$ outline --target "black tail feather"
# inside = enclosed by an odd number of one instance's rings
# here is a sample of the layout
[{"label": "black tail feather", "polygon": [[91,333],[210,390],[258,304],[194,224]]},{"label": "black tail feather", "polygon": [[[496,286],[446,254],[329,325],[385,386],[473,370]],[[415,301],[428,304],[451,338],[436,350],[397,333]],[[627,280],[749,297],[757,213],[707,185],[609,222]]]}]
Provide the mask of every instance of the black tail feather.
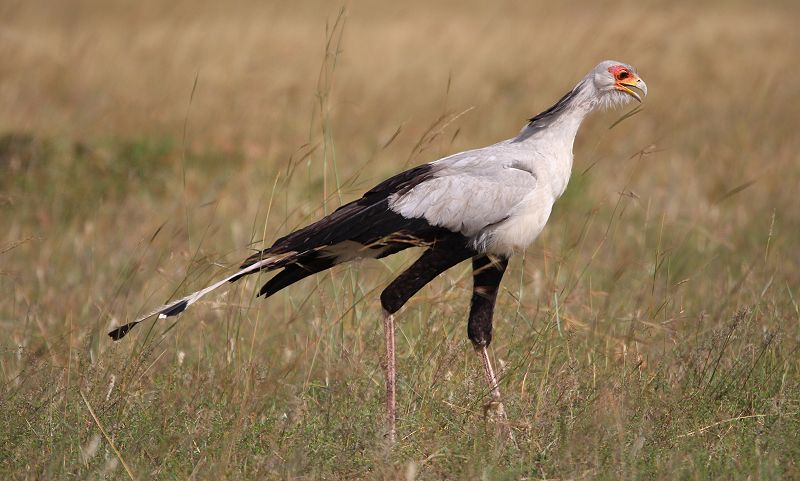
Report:
[{"label": "black tail feather", "polygon": [[188,299],[184,299],[174,304],[170,305],[159,311],[154,312],[144,317],[132,322],[122,325],[107,333],[115,342],[121,339],[126,335],[139,323],[155,315],[170,317],[178,315],[188,307]]},{"label": "black tail feather", "polygon": [[188,306],[188,300],[184,300],[163,310],[158,314],[167,317],[176,316],[185,310]]},{"label": "black tail feather", "polygon": [[121,326],[109,332],[108,335],[115,341],[122,339],[138,322],[132,322]]},{"label": "black tail feather", "polygon": [[259,291],[258,296],[269,297],[286,287],[313,274],[326,270],[336,265],[335,259],[328,257],[316,257],[302,262],[297,262],[286,267],[262,286]]}]

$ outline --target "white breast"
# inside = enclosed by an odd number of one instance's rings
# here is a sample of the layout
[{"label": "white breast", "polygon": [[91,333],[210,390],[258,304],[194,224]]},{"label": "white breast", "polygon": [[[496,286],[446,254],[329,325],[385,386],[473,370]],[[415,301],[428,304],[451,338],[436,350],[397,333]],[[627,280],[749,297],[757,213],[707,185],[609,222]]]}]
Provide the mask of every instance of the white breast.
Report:
[{"label": "white breast", "polygon": [[477,238],[479,244],[477,247],[487,253],[501,255],[508,257],[525,249],[537,238],[544,228],[551,212],[554,198],[547,189],[535,189],[523,201],[515,207],[507,219],[495,225],[487,227]]}]

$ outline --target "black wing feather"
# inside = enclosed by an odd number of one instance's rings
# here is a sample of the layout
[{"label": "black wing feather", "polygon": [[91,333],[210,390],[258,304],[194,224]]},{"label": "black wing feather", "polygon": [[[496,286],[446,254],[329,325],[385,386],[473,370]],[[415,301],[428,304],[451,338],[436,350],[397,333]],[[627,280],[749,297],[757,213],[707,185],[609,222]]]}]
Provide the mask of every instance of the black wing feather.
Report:
[{"label": "black wing feather", "polygon": [[[402,193],[433,176],[433,165],[425,164],[408,170],[386,180],[368,191],[359,199],[344,205],[320,220],[280,238],[270,247],[253,255],[244,261],[241,267],[245,268],[271,255],[290,252],[296,252],[301,255],[319,248],[334,245],[347,240],[353,240],[365,243],[373,242],[396,231],[415,231],[432,227],[423,219],[408,219],[391,211],[388,206],[388,197],[396,193]],[[283,267],[293,262],[290,258],[272,268]]]}]

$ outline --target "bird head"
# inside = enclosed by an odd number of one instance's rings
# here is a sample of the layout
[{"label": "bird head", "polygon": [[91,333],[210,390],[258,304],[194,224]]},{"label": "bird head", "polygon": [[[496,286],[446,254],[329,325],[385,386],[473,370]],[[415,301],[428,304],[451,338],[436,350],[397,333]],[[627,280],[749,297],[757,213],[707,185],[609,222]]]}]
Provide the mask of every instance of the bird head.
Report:
[{"label": "bird head", "polygon": [[610,107],[624,104],[633,99],[641,102],[643,97],[647,95],[647,85],[638,75],[632,66],[614,60],[606,60],[597,65],[589,75],[601,101],[603,106]]}]

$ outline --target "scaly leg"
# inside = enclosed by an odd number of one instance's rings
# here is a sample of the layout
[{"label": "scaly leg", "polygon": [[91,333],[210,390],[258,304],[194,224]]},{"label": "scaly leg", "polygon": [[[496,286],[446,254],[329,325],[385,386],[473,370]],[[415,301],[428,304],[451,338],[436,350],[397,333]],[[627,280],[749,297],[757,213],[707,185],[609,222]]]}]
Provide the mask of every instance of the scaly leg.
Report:
[{"label": "scaly leg", "polygon": [[385,351],[386,355],[385,364],[386,398],[386,407],[387,437],[390,443],[394,443],[396,439],[396,379],[395,356],[395,339],[394,316],[384,309],[384,325]]},{"label": "scaly leg", "polygon": [[490,394],[492,398],[492,402],[490,406],[494,408],[501,421],[507,424],[507,418],[502,401],[498,383],[490,360],[486,346],[482,346],[476,350],[481,359],[483,364],[485,377],[490,388]]},{"label": "scaly leg", "polygon": [[386,357],[385,361],[386,393],[387,438],[394,443],[396,436],[396,384],[394,314],[421,288],[441,273],[473,255],[475,253],[462,245],[453,245],[444,243],[430,248],[413,264],[396,278],[381,294],[381,303],[383,308]]},{"label": "scaly leg", "polygon": [[501,399],[498,382],[489,357],[487,347],[491,343],[493,311],[500,283],[507,266],[507,260],[486,255],[473,257],[473,293],[468,325],[468,335],[482,361],[485,377],[489,387],[492,400],[487,407],[487,411],[492,410],[500,423],[500,428],[507,433],[510,440],[514,440]]}]

